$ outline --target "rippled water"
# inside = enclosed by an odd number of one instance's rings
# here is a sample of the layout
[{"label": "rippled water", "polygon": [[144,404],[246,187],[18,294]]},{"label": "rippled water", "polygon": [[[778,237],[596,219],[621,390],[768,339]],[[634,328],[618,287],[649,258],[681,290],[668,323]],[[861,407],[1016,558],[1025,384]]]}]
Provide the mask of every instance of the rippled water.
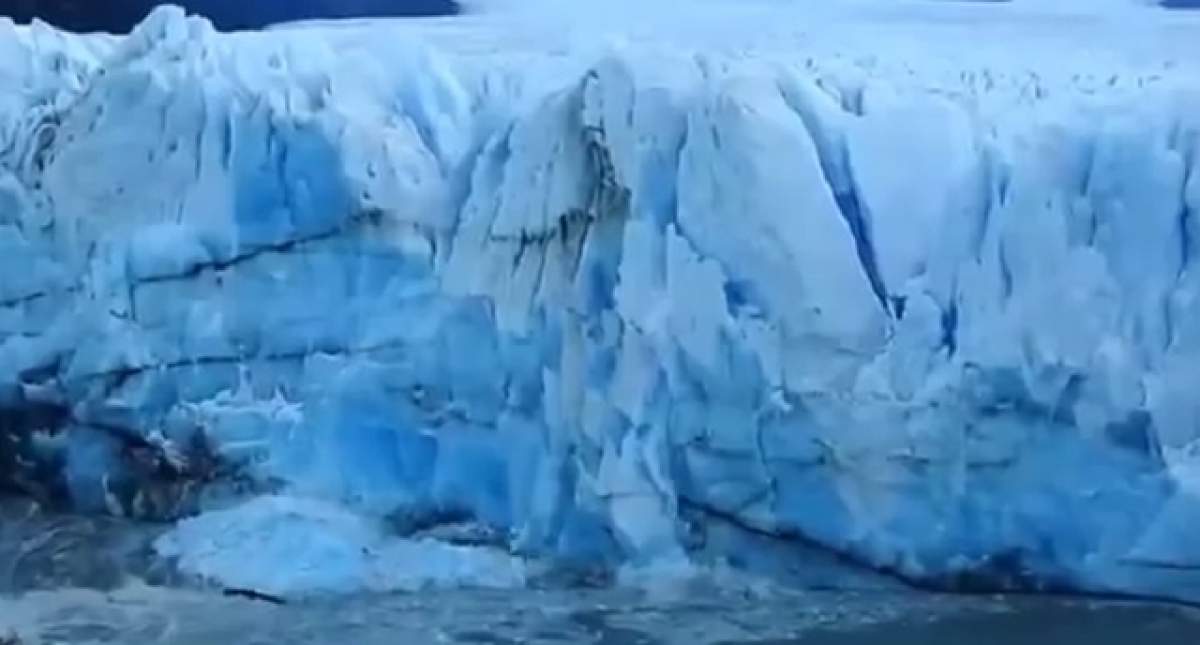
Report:
[{"label": "rippled water", "polygon": [[754,575],[724,571],[638,588],[585,588],[546,583],[537,588],[504,591],[452,590],[300,601],[281,605],[221,595],[219,591],[146,584],[143,580],[166,584],[177,582],[145,556],[141,546],[156,530],[105,520],[74,518],[28,518],[10,509],[0,518],[0,593],[0,644],[8,629],[19,636],[23,645],[105,643],[193,645],[412,644],[438,643],[525,644],[685,645],[758,643],[812,645],[1200,645],[1200,613],[1185,608],[1029,597],[959,597],[917,593],[884,586],[853,591],[814,591]]},{"label": "rippled water", "polygon": [[998,599],[970,600],[915,595],[911,597],[865,594],[767,592],[759,594],[734,594],[713,588],[692,590],[692,597],[654,598],[639,592],[616,590],[524,590],[517,592],[459,591],[342,599],[280,606],[191,591],[141,588],[106,593],[77,590],[39,592],[1,601],[4,619],[29,643],[168,643],[173,645],[354,643],[359,644],[431,643],[665,645],[788,643],[799,645],[998,645],[1002,644],[1089,645],[1194,645],[1200,641],[1200,619],[1186,611],[1162,607]]}]

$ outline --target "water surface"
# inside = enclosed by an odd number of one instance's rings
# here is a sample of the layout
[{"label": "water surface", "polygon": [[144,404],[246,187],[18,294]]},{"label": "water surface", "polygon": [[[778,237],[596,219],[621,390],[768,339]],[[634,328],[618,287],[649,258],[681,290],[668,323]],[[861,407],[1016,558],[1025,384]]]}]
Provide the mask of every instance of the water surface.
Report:
[{"label": "water surface", "polygon": [[[473,644],[742,645],[1200,645],[1200,611],[1171,606],[1041,597],[969,597],[920,593],[860,576],[851,578],[855,590],[829,589],[830,572],[784,577],[717,568],[688,577],[652,577],[633,586],[579,584],[577,580],[544,576],[517,590],[431,590],[415,593],[290,600],[284,605],[235,597],[177,578],[147,553],[144,545],[163,528],[107,519],[37,514],[22,504],[0,505],[0,638],[12,629],[25,645],[41,643],[160,645]],[[804,588],[818,578],[821,589]]]}]

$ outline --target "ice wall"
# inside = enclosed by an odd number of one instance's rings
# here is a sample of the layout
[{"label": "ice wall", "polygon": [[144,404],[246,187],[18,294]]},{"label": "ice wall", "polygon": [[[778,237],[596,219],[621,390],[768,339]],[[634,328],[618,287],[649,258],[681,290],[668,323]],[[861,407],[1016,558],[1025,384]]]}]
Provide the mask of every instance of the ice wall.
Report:
[{"label": "ice wall", "polygon": [[116,513],[169,518],[194,510],[211,479],[330,500],[411,528],[464,517],[509,531],[514,550],[606,562],[676,557],[703,542],[707,517],[807,540],[918,582],[955,588],[1080,588],[1200,599],[1200,366],[1200,84],[1188,63],[1042,76],[1033,68],[849,58],[795,42],[760,52],[695,50],[622,41],[574,52],[482,46],[472,30],[367,26],[228,35],[164,8],[126,39],[82,38],[0,24],[0,411],[9,438],[0,455],[8,484]]}]

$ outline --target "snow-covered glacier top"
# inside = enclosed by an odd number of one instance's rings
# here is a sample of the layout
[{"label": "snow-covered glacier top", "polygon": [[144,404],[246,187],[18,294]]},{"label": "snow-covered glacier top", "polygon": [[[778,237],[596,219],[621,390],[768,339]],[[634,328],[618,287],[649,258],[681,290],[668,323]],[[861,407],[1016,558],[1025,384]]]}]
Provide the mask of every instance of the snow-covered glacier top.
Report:
[{"label": "snow-covered glacier top", "polygon": [[[453,19],[294,24],[265,32],[222,34],[175,9],[158,10],[129,37],[79,36],[0,23],[0,421],[0,479],[32,494],[116,513],[169,519],[268,490],[283,497],[189,519],[160,548],[218,579],[232,549],[348,563],[343,571],[300,577],[346,587],[356,570],[387,578],[386,567],[355,550],[383,530],[419,535],[446,523],[471,522],[514,553],[610,564],[678,560],[713,544],[718,522],[817,545],[914,582],[944,588],[1078,589],[1200,599],[1200,253],[1200,20],[1187,14],[1141,9],[1089,12],[943,3],[702,3],[590,5],[539,12],[491,9]],[[295,543],[348,513],[366,518],[314,545]],[[458,556],[420,542],[386,552]],[[496,563],[506,581],[520,566]],[[258,533],[285,532],[281,546]],[[250,536],[240,545],[212,534]]]}]

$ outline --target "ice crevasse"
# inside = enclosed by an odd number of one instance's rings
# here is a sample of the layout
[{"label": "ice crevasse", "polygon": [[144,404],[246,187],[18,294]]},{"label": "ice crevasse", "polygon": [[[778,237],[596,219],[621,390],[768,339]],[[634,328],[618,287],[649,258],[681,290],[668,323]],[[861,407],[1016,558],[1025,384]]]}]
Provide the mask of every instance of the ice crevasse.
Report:
[{"label": "ice crevasse", "polygon": [[834,38],[763,39],[761,48],[690,46],[634,36],[562,49],[473,17],[414,24],[382,22],[219,35],[204,21],[166,7],[127,37],[80,36],[0,22],[0,417],[0,472],[7,484],[89,509],[171,519],[203,507],[206,491],[230,481],[416,526],[461,517],[506,533],[515,551],[598,562],[649,562],[695,549],[711,520],[818,545],[915,582],[951,587],[1078,589],[1200,600],[1200,102],[1196,62],[1133,59],[1106,71],[1036,57],[936,59],[897,46],[894,56],[866,56]]}]

